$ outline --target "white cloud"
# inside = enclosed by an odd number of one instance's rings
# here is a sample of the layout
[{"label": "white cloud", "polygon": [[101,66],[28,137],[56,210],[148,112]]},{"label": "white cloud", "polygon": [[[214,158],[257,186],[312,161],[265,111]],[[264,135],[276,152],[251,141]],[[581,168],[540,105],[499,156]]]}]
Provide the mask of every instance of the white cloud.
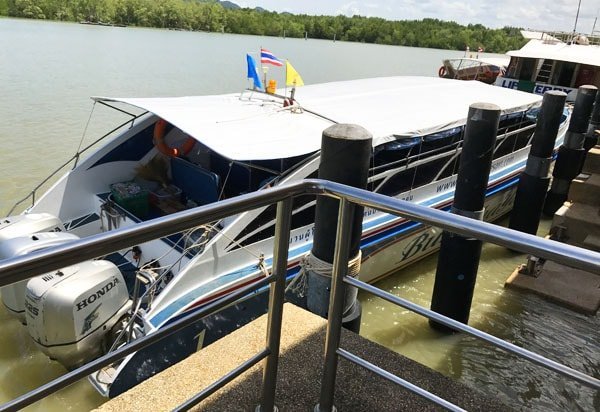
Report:
[{"label": "white cloud", "polygon": [[351,2],[343,5],[337,10],[335,14],[337,15],[341,14],[350,17],[356,15],[361,15],[360,10],[358,6],[358,2],[357,1],[353,1]]},{"label": "white cloud", "polygon": [[[232,0],[243,7],[254,7],[258,6],[271,10],[280,12],[285,10],[294,13],[343,15],[351,16],[356,14],[381,17],[392,20],[406,20],[430,18],[457,22],[461,24],[482,24],[488,27],[496,28],[506,26],[514,26],[535,29],[572,31],[577,10],[577,0],[537,0],[533,1],[517,0],[371,0],[367,2],[340,0]],[[599,11],[600,1],[582,0],[578,27],[578,31],[589,33]],[[596,27],[600,30],[600,24]]]}]

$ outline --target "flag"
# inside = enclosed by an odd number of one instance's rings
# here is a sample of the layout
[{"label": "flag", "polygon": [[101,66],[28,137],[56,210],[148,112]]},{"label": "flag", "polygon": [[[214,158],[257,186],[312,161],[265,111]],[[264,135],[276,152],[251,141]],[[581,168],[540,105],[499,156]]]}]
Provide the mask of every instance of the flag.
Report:
[{"label": "flag", "polygon": [[283,66],[283,63],[277,58],[269,51],[263,48],[261,48],[261,63],[264,64],[270,64],[276,66]]},{"label": "flag", "polygon": [[254,83],[254,88],[263,89],[263,86],[254,60],[253,57],[248,54],[247,55],[247,78],[252,79],[253,79]]},{"label": "flag", "polygon": [[299,87],[304,85],[304,83],[300,75],[299,74],[287,60],[286,62],[286,85],[289,86],[295,86]]}]

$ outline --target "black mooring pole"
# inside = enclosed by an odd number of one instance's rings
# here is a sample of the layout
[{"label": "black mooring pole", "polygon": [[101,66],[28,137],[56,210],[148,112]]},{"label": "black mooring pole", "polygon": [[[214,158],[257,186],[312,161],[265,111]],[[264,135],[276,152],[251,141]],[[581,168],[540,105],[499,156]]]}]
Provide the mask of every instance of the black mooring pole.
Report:
[{"label": "black mooring pole", "polygon": [[[484,103],[475,103],[470,106],[469,110],[460,162],[454,201],[451,212],[479,220],[483,219],[485,197],[499,122],[500,108],[496,105]],[[466,324],[469,316],[482,245],[481,241],[444,231],[442,236],[431,306],[431,310]],[[446,327],[430,320],[430,326],[437,330],[452,331]]]},{"label": "black mooring pole", "polygon": [[536,235],[546,195],[550,181],[549,173],[555,141],[557,136],[566,99],[566,93],[558,91],[549,91],[544,94],[541,110],[538,116],[536,127],[532,140],[531,148],[524,172],[520,177],[513,208],[510,218],[509,228]]},{"label": "black mooring pole", "polygon": [[587,132],[585,136],[584,145],[584,150],[587,152],[597,144],[598,144],[598,133],[595,132],[600,129],[600,93],[597,93],[596,96],[589,125]]},{"label": "black mooring pole", "polygon": [[[323,131],[320,162],[318,178],[325,179],[366,190],[372,144],[372,135],[365,129],[356,125],[336,124]],[[323,196],[319,196],[316,203],[314,240],[311,255],[322,261],[332,264],[333,262],[339,206],[339,201]],[[323,317],[327,317],[331,283],[331,270],[328,274],[318,273],[309,269],[308,274],[307,306],[310,311]],[[343,324],[348,329],[358,332],[360,327],[360,305],[356,298],[357,294],[356,288],[346,287]],[[353,219],[349,255],[350,259],[356,258],[359,252],[363,215],[363,207],[356,207]]]},{"label": "black mooring pole", "polygon": [[548,216],[552,216],[563,204],[567,199],[569,189],[571,182],[580,172],[585,158],[584,142],[597,90],[595,86],[587,85],[579,87],[568,130],[563,143],[559,149],[557,159],[552,173],[553,177],[551,188],[547,195],[543,209],[543,213]]}]

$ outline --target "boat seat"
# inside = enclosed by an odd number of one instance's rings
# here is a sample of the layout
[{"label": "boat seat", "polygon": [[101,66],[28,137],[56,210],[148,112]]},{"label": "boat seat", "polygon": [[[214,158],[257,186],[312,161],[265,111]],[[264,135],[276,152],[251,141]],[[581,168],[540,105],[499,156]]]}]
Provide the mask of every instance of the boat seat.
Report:
[{"label": "boat seat", "polygon": [[211,203],[217,201],[219,196],[219,187],[220,179],[218,175],[188,161],[178,158],[171,158],[171,172],[173,184],[180,188],[187,197],[200,205]]}]

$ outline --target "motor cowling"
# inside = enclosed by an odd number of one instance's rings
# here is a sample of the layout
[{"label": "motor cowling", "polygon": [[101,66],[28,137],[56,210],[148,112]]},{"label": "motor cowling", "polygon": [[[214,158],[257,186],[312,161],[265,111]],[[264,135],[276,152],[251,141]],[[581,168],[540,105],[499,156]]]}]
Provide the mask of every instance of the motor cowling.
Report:
[{"label": "motor cowling", "polygon": [[[60,232],[43,232],[30,235],[14,237],[0,242],[0,260],[24,255],[50,247],[61,245],[79,239],[76,235]],[[25,301],[26,287],[28,279],[2,287],[1,292],[2,301],[9,313],[18,319],[21,323],[25,323]]]},{"label": "motor cowling", "polygon": [[122,274],[113,263],[104,260],[88,261],[37,277],[33,278],[28,282],[25,300],[27,327],[30,335],[41,350],[51,358],[56,360],[69,369],[75,368],[103,354],[107,348],[106,336],[114,325],[127,313],[131,306],[126,286]]},{"label": "motor cowling", "polygon": [[0,220],[0,242],[16,237],[27,235],[40,232],[61,232],[65,231],[64,225],[57,217],[47,213],[31,213],[29,214],[25,214],[7,217]]}]

